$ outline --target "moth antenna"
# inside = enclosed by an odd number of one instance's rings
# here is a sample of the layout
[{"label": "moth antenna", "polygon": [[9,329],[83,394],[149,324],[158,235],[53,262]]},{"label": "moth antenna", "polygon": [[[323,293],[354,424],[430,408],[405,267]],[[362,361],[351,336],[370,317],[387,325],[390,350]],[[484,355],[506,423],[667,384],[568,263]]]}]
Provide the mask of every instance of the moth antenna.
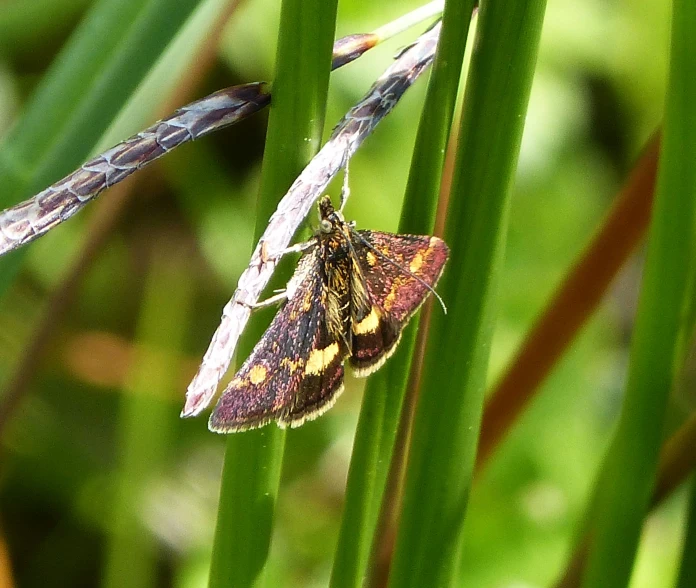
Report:
[{"label": "moth antenna", "polygon": [[[346,345],[347,349],[350,350],[352,349],[352,344],[353,343],[349,342],[344,333],[341,333],[341,336]],[[352,335],[351,338],[352,340]]]},{"label": "moth antenna", "polygon": [[[409,275],[424,286],[437,299],[443,310],[444,314],[447,314],[447,308],[444,302],[438,293],[426,282],[421,278],[409,270],[403,267],[399,264],[385,255],[380,251],[372,246],[367,240],[362,237],[358,231],[351,231],[366,247],[379,256],[393,265],[405,274]],[[351,249],[353,249],[351,244]]]}]

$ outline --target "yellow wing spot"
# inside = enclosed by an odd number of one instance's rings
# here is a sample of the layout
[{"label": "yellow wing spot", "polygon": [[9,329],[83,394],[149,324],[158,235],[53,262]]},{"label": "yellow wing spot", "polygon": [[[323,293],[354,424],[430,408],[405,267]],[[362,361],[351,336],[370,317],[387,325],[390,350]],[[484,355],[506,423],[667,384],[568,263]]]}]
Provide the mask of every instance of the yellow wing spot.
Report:
[{"label": "yellow wing spot", "polygon": [[304,312],[308,312],[312,307],[314,301],[313,298],[313,292],[311,291],[307,291],[303,300],[302,308]]},{"label": "yellow wing spot", "polygon": [[390,291],[388,295],[386,297],[383,304],[382,305],[385,310],[390,310],[396,298],[396,288],[393,286]]},{"label": "yellow wing spot", "polygon": [[331,364],[338,354],[339,350],[339,346],[337,342],[334,342],[325,348],[312,350],[306,363],[304,373],[318,375],[322,373],[326,367]]},{"label": "yellow wing spot", "polygon": [[379,326],[379,316],[377,312],[375,307],[373,306],[369,314],[361,321],[353,325],[353,332],[358,335],[375,332]]},{"label": "yellow wing spot", "polygon": [[366,260],[368,264],[371,268],[375,266],[377,262],[377,258],[376,256],[372,251],[368,251],[366,255]]},{"label": "yellow wing spot", "polygon": [[249,375],[249,381],[254,385],[260,384],[266,380],[267,374],[267,370],[264,366],[260,365],[256,365],[251,368]]},{"label": "yellow wing spot", "polygon": [[293,361],[288,358],[283,358],[280,363],[281,367],[285,367],[289,369],[290,374],[292,374],[299,369],[303,367],[304,363],[302,359],[300,359]]},{"label": "yellow wing spot", "polygon": [[412,273],[417,273],[423,265],[423,255],[419,251],[414,257],[411,261],[409,265],[409,271]]},{"label": "yellow wing spot", "polygon": [[403,284],[401,279],[397,278],[393,282],[389,292],[385,298],[384,302],[382,306],[385,310],[390,311],[397,297],[397,293],[398,293]]}]

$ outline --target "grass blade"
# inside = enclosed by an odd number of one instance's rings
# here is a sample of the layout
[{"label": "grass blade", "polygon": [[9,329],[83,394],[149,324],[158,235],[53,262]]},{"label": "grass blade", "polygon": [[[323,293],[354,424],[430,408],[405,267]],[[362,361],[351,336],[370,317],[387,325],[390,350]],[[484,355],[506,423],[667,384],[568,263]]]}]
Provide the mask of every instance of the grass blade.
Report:
[{"label": "grass blade", "polygon": [[525,410],[548,376],[599,306],[619,271],[644,237],[649,224],[659,156],[659,133],[656,133],[644,148],[643,153],[600,227],[569,271],[535,324],[530,330],[515,357],[493,389],[486,403],[477,458],[477,472],[481,472],[520,415]]},{"label": "grass blade", "polygon": [[0,46],[3,56],[15,57],[36,48],[37,44],[40,48],[43,43],[59,35],[74,22],[89,4],[89,0],[35,0],[29,3],[22,0],[10,0],[4,2],[0,16]]},{"label": "grass blade", "polygon": [[449,314],[434,313],[419,402],[415,419],[404,492],[404,501],[390,577],[390,586],[444,586],[453,583],[461,544],[462,529],[474,465],[492,326],[496,280],[503,251],[509,193],[515,168],[546,2],[533,0],[514,3],[486,3],[481,8],[476,50],[473,56],[468,82],[445,238],[451,248],[451,257],[439,289],[449,308]]},{"label": "grass blade", "polygon": [[[177,33],[154,61],[132,93],[123,96],[124,102],[107,122],[92,152],[121,139],[155,118],[155,111],[162,101],[180,82],[182,74],[187,71],[196,55],[196,50],[210,34],[211,29],[229,10],[225,0],[205,0],[184,23]],[[24,360],[16,366],[16,370],[5,386],[0,413],[0,430],[11,418],[29,379],[35,372],[34,362],[45,342],[47,335],[45,330],[55,323],[59,311],[49,302],[46,312],[28,346],[23,352]],[[83,259],[75,261],[77,265],[61,271],[68,275],[85,270],[82,264],[95,252],[88,249],[105,237],[90,232],[94,225],[81,233],[89,236],[84,240],[82,251],[77,256]],[[75,279],[74,275],[53,292],[51,301],[60,301],[59,307],[66,304],[63,287]],[[15,254],[2,258],[11,260],[8,266],[8,285],[13,272]],[[31,114],[33,107],[31,103],[19,125]],[[0,260],[0,279],[6,263]],[[115,214],[118,206],[109,208],[109,214]],[[111,194],[106,197],[119,199],[118,194]],[[116,222],[114,218],[109,218],[108,223]],[[22,254],[15,259],[21,260]],[[158,22],[152,21],[154,27]]]},{"label": "grass blade", "polygon": [[[0,208],[4,208],[35,193],[82,163],[92,151],[125,102],[134,92],[192,13],[203,0],[184,0],[174,3],[164,0],[101,0],[89,12],[40,84],[22,116],[0,147]],[[0,295],[7,288],[21,262],[24,253],[15,253],[0,261]]]},{"label": "grass blade", "polygon": [[192,298],[192,283],[186,280],[184,268],[173,266],[169,251],[158,251],[152,258],[137,334],[137,351],[122,400],[120,424],[120,469],[118,473],[116,499],[112,514],[112,523],[103,585],[108,588],[122,587],[126,577],[129,586],[146,588],[156,584],[157,568],[157,539],[144,526],[141,518],[147,499],[147,492],[165,464],[174,426],[171,404],[165,400],[178,386],[179,351],[186,335],[187,319]]},{"label": "grass blade", "polygon": [[665,411],[669,394],[689,334],[685,321],[690,302],[694,295],[694,254],[696,250],[696,173],[690,156],[696,148],[696,113],[692,107],[696,96],[696,81],[692,75],[690,61],[695,49],[696,6],[684,0],[675,0],[673,7],[670,77],[657,188],[641,292],[632,343],[626,396],[616,432],[605,460],[588,517],[591,542],[583,586],[608,588],[624,586],[628,583],[643,521],[653,484],[663,433]]},{"label": "grass blade", "polygon": [[[366,386],[350,466],[343,517],[332,573],[331,585],[335,587],[361,586],[376,520],[390,461],[418,324],[414,320],[402,337],[399,350],[379,373],[371,377]],[[450,130],[467,36],[468,25],[475,1],[467,2],[447,2],[443,20],[443,26],[412,161],[411,172],[403,206],[399,233],[426,234],[431,232],[437,200],[443,157]]]},{"label": "grass blade", "polygon": [[[284,0],[282,7],[273,95],[257,210],[255,238],[259,239],[278,201],[318,148],[322,134],[336,16],[336,0]],[[263,573],[269,550],[275,498],[277,494],[286,434],[272,425],[259,430],[229,435],[227,445],[210,576],[210,588],[260,585],[264,584]],[[243,341],[240,355],[245,356],[268,324],[267,315],[266,321],[254,320]],[[274,285],[283,286],[288,277],[288,269],[285,265],[285,271],[276,272]]]},{"label": "grass blade", "polygon": [[686,526],[686,537],[683,550],[677,588],[688,588],[696,585],[696,481],[692,480],[690,495],[688,506]]}]

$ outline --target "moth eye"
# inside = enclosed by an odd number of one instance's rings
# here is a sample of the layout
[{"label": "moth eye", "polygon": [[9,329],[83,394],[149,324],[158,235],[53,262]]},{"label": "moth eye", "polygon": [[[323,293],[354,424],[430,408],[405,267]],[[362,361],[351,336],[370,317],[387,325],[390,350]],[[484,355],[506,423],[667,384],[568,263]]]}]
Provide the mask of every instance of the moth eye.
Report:
[{"label": "moth eye", "polygon": [[322,219],[320,222],[320,227],[322,232],[329,233],[332,231],[332,223],[327,219]]}]

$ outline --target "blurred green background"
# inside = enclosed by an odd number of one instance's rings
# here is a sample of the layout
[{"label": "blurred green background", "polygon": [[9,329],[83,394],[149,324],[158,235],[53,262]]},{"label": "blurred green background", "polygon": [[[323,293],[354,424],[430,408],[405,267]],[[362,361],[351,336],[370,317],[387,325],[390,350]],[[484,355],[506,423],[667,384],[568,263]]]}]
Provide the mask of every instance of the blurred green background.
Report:
[{"label": "blurred green background", "polygon": [[[147,585],[193,587],[206,585],[225,439],[207,431],[205,418],[179,420],[184,393],[250,254],[266,113],[244,123],[176,151],[134,178],[128,203],[52,330],[46,352],[32,359],[32,374],[2,434],[0,565],[18,586],[89,586],[113,583],[119,541],[142,541],[143,559],[157,562]],[[662,0],[549,0],[517,176],[490,377],[494,381],[603,215],[645,140],[660,123],[669,45],[669,6]],[[642,260],[638,254],[623,271],[601,308],[553,374],[474,488],[468,514],[461,585],[483,587],[550,585],[563,566],[621,402],[628,346]],[[289,433],[272,547],[270,575],[279,586],[326,586],[342,511],[342,499],[363,384],[349,378],[344,395],[326,416]],[[246,0],[228,20],[210,67],[194,58],[209,21],[215,18],[215,2],[203,2],[197,21],[187,28],[100,142],[102,149],[128,136],[179,105],[224,86],[272,78],[280,1]],[[0,0],[0,135],[8,132],[45,72],[90,6],[89,0]],[[108,191],[98,203],[28,248],[20,274],[0,303],[0,386],[5,387],[25,354],[39,318],[52,309],[50,299],[78,252],[97,208],[111,197]],[[345,215],[362,228],[396,230],[425,86],[421,80],[351,162],[351,196]],[[647,521],[632,588],[671,586],[679,555],[684,498],[679,492]],[[392,40],[332,76],[327,132],[388,64],[396,51],[416,35],[418,29]],[[337,36],[368,31],[419,5],[414,1],[340,1]],[[672,410],[686,414],[696,404],[693,389],[682,388]],[[200,81],[176,103],[178,80],[200,75]]]}]

